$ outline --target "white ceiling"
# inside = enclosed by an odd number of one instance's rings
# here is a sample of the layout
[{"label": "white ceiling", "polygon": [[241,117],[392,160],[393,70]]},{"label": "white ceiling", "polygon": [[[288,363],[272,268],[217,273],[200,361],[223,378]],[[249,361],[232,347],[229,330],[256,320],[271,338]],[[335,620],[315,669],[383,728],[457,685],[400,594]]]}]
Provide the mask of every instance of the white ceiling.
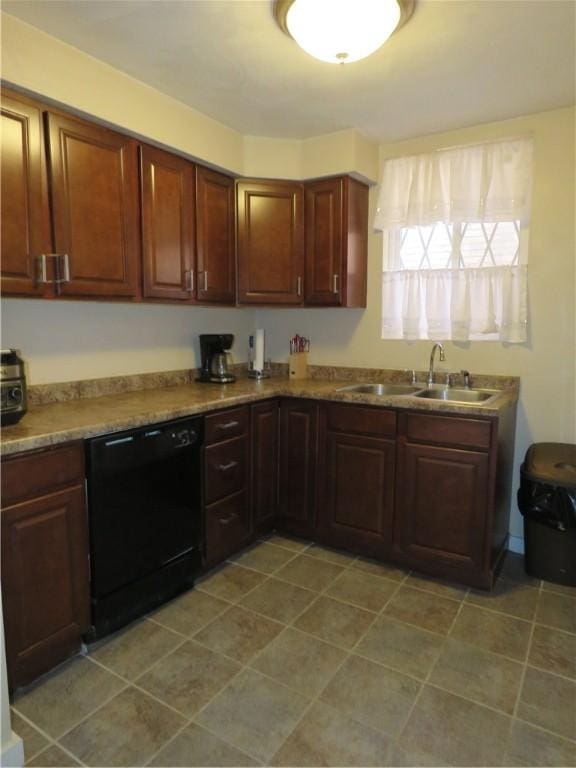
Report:
[{"label": "white ceiling", "polygon": [[575,0],[418,0],[413,18],[374,55],[360,62],[336,67],[311,58],[277,27],[272,14],[272,0],[3,0],[2,9],[245,134],[299,139],[353,127],[372,139],[389,141],[566,106],[575,102]]}]

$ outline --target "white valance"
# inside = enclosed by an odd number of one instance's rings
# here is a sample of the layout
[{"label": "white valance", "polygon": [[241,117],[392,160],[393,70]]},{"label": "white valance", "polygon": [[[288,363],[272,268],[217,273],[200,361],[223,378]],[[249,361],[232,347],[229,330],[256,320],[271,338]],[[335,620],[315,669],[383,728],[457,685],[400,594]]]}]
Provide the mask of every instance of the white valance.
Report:
[{"label": "white valance", "polygon": [[474,269],[406,270],[383,272],[382,338],[412,340],[421,339],[466,341],[470,339],[495,340],[518,343],[527,341],[527,266],[521,265]]},{"label": "white valance", "polygon": [[422,226],[441,221],[448,223],[459,222],[481,222],[520,221],[522,225],[529,221],[531,192],[532,142],[530,138],[517,138],[477,145],[440,150],[432,153],[391,159],[385,162],[374,227],[381,230],[397,227]]}]

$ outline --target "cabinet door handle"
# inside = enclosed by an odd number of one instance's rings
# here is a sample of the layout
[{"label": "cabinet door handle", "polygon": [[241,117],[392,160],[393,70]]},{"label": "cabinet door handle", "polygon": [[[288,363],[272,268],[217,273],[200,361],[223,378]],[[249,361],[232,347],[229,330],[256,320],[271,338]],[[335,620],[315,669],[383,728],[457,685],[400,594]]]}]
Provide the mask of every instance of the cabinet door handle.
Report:
[{"label": "cabinet door handle", "polygon": [[[53,281],[58,284],[66,283],[70,283],[70,274],[69,257],[68,252],[64,254],[54,254],[58,260],[57,264],[58,268],[58,273],[59,277]],[[63,264],[62,271],[62,277],[60,277],[60,268]]]},{"label": "cabinet door handle", "polygon": [[186,270],[184,274],[185,274],[185,278],[186,290],[191,293],[193,292],[194,288],[194,272],[191,270]]},{"label": "cabinet door handle", "polygon": [[203,288],[204,292],[208,292],[208,271],[204,269],[203,274]]},{"label": "cabinet door handle", "polygon": [[339,275],[335,273],[333,276],[333,292],[334,294],[338,294],[338,281]]},{"label": "cabinet door handle", "polygon": [[299,276],[297,278],[297,295],[300,296],[301,296],[302,292],[302,278],[303,277]]},{"label": "cabinet door handle", "polygon": [[[49,253],[44,253],[38,256],[39,272],[40,274],[38,279],[38,283],[51,284],[55,284],[68,281],[70,280],[69,273],[68,256],[67,254]],[[57,267],[59,260],[64,257],[65,261],[65,279],[55,279],[49,280],[47,276],[47,259],[49,258],[57,260]]]},{"label": "cabinet door handle", "polygon": [[37,283],[41,284],[45,284],[49,282],[47,278],[47,255],[43,253],[37,257],[38,275],[37,279]]},{"label": "cabinet door handle", "polygon": [[232,522],[237,518],[238,518],[238,514],[236,513],[232,513],[226,517],[220,518],[220,524],[225,526],[230,524]]},{"label": "cabinet door handle", "polygon": [[239,426],[239,422],[237,421],[228,421],[230,422],[222,423],[217,425],[216,428],[220,430],[227,430]]},{"label": "cabinet door handle", "polygon": [[225,464],[221,464],[217,465],[217,469],[220,471],[227,471],[231,469],[232,469],[238,465],[238,461],[231,461]]}]

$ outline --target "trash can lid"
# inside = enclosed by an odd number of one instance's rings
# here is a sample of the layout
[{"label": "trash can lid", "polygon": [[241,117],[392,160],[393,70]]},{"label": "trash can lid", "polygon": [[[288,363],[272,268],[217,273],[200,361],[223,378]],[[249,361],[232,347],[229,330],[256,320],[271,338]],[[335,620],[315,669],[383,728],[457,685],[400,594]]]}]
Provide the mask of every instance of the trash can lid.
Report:
[{"label": "trash can lid", "polygon": [[550,443],[535,443],[528,449],[523,468],[523,473],[532,479],[540,482],[570,487],[576,487],[576,445],[572,444]]}]

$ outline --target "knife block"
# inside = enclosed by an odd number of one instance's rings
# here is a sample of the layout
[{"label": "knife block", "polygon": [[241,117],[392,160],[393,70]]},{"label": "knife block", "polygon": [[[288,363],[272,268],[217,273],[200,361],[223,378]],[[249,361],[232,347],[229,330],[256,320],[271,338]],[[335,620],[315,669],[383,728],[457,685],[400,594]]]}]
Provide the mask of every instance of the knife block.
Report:
[{"label": "knife block", "polygon": [[290,354],[289,359],[289,379],[307,379],[308,352],[299,352]]}]

